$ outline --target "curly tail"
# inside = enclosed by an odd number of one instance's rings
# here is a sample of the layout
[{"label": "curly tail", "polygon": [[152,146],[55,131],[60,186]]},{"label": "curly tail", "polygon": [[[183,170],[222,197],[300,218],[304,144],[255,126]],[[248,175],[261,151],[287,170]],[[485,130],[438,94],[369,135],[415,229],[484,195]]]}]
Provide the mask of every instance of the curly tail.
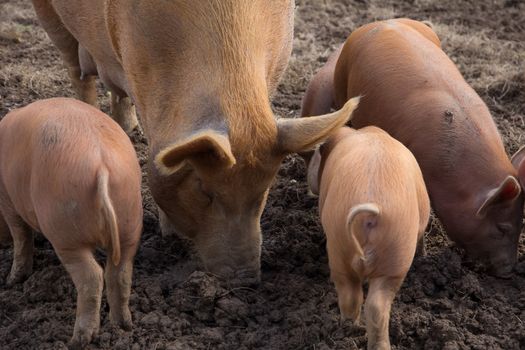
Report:
[{"label": "curly tail", "polygon": [[115,266],[119,264],[121,256],[120,243],[118,227],[115,211],[108,192],[108,179],[109,175],[107,169],[102,168],[97,175],[97,191],[103,219],[103,227],[110,233],[111,243],[112,262]]},{"label": "curly tail", "polygon": [[[350,241],[354,250],[358,256],[362,259],[364,259],[364,254],[363,249],[361,245],[357,239],[355,235],[356,230],[362,229],[364,225],[371,228],[376,226],[378,217],[380,214],[380,210],[377,204],[373,203],[364,203],[353,206],[350,211],[347,218],[347,230],[350,237]],[[369,215],[365,218],[362,218],[367,221],[365,223],[357,218],[366,214]]]}]

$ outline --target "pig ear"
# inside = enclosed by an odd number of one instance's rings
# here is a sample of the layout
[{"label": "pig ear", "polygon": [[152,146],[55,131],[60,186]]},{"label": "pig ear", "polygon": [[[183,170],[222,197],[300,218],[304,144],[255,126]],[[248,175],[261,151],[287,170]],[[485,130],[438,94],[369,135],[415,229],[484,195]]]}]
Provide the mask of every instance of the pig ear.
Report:
[{"label": "pig ear", "polygon": [[519,150],[512,155],[511,160],[512,164],[517,171],[525,157],[525,146],[522,146]]},{"label": "pig ear", "polygon": [[521,192],[521,188],[519,184],[517,179],[513,176],[508,176],[498,187],[489,191],[485,200],[477,212],[477,216],[481,218],[485,216],[488,210],[492,205],[499,204],[507,202],[512,202],[519,196]]},{"label": "pig ear", "polygon": [[521,184],[521,186],[525,188],[525,161],[524,163],[525,155],[525,146],[523,146],[511,157],[511,161],[514,167],[518,172],[518,178]]},{"label": "pig ear", "polygon": [[183,166],[186,161],[197,167],[215,167],[226,168],[231,167],[237,162],[232,153],[230,143],[227,137],[212,130],[205,130],[173,144],[160,151],[155,158],[155,164],[161,174],[167,176],[173,174]]},{"label": "pig ear", "polygon": [[333,113],[319,116],[291,119],[280,119],[277,121],[278,135],[278,151],[285,154],[305,152],[313,150],[316,146],[324,141],[335,131],[346,124],[350,118],[353,112],[358,105],[359,97],[350,99],[340,110]]}]

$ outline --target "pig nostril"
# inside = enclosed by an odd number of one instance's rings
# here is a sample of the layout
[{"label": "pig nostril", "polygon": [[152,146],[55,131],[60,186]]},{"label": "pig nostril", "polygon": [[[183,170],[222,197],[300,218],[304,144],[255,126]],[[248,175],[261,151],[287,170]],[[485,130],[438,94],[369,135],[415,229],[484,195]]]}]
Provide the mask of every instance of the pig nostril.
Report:
[{"label": "pig nostril", "polygon": [[512,276],[512,272],[508,272],[508,273],[501,274],[497,274],[496,277],[502,279],[510,279]]},{"label": "pig nostril", "polygon": [[236,277],[243,279],[244,278],[259,278],[259,271],[258,271],[251,269],[241,269],[243,270],[238,270],[236,273]]},{"label": "pig nostril", "polygon": [[236,270],[236,279],[239,284],[246,286],[255,286],[259,284],[260,282],[260,272],[259,270],[249,269],[244,269],[240,270]]},{"label": "pig nostril", "polygon": [[514,269],[512,265],[507,265],[507,266],[496,268],[495,266],[491,271],[494,276],[503,279],[509,279],[512,277]]},{"label": "pig nostril", "polygon": [[227,266],[223,266],[219,267],[215,266],[211,265],[213,266],[208,267],[207,270],[217,277],[223,279],[227,279],[231,278],[235,276],[235,273],[233,269]]},{"label": "pig nostril", "polygon": [[[260,282],[260,270],[252,268],[234,269],[229,266],[220,266],[220,267],[216,264],[210,266],[209,271],[217,277],[223,280],[227,284],[232,287],[257,286]],[[214,266],[214,268],[210,267]]]},{"label": "pig nostril", "polygon": [[257,287],[260,283],[260,273],[258,270],[248,269],[242,269],[240,270],[236,270],[234,277],[225,281],[230,287]]}]

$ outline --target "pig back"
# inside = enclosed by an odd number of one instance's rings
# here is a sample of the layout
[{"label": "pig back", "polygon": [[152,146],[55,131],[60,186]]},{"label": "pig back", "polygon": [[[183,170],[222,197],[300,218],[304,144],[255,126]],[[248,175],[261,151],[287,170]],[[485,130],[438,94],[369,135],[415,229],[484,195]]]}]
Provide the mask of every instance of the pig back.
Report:
[{"label": "pig back", "polygon": [[[369,266],[371,276],[377,271],[387,272],[394,277],[410,266],[415,250],[419,231],[421,215],[428,206],[428,196],[425,191],[421,172],[413,155],[400,143],[389,136],[383,131],[374,127],[367,127],[350,134],[334,146],[326,159],[322,173],[320,189],[320,209],[323,225],[328,235],[333,235],[329,239],[343,250],[349,247],[346,234],[337,236],[336,232],[347,232],[339,228],[345,227],[348,214],[354,206],[365,203],[375,203],[380,209],[377,227],[366,236],[361,232],[356,233],[356,237],[362,246],[375,252],[377,256],[389,256],[397,262],[393,265],[387,260],[379,259]],[[351,252],[342,252],[342,254],[351,254]]]},{"label": "pig back", "polygon": [[[8,115],[0,124],[0,135],[4,136],[0,142],[0,161],[3,189],[6,196],[19,215],[36,230],[49,232],[60,230],[55,224],[59,221],[64,228],[79,227],[93,227],[95,211],[97,175],[100,168],[105,167],[110,173],[110,195],[114,201],[125,203],[122,208],[137,207],[140,203],[140,171],[133,147],[127,136],[115,122],[95,108],[77,100],[60,98],[39,101]],[[117,186],[126,187],[125,191],[119,190]],[[134,213],[140,212],[133,208]],[[21,143],[21,138],[27,142]],[[135,222],[129,224],[137,226]]]},{"label": "pig back", "polygon": [[[437,44],[406,24],[393,21],[386,21],[363,27],[352,34],[345,44],[334,75],[337,105],[354,95],[363,95],[352,121],[352,126],[359,128],[369,125],[376,125],[404,144],[415,155],[427,181],[448,174],[451,170],[459,176],[474,176],[471,172],[479,171],[480,186],[490,186],[495,182],[480,170],[489,165],[497,173],[505,174],[513,171],[509,161],[496,163],[493,159],[507,159],[500,136],[488,109],[476,92],[467,84],[456,67]],[[472,161],[476,166],[457,166]]]}]

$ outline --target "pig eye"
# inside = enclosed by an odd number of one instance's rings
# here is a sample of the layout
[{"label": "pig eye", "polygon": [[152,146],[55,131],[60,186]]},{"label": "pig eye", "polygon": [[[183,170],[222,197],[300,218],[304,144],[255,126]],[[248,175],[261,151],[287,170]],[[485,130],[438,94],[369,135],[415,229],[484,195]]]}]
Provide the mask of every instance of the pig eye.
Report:
[{"label": "pig eye", "polygon": [[209,204],[211,204],[213,201],[214,197],[213,193],[207,190],[202,181],[202,180],[199,179],[198,182],[199,189],[202,194],[209,200]]},{"label": "pig eye", "polygon": [[500,223],[496,224],[497,229],[496,231],[491,233],[491,237],[493,238],[500,239],[509,234],[512,230],[512,225],[509,223]]}]

